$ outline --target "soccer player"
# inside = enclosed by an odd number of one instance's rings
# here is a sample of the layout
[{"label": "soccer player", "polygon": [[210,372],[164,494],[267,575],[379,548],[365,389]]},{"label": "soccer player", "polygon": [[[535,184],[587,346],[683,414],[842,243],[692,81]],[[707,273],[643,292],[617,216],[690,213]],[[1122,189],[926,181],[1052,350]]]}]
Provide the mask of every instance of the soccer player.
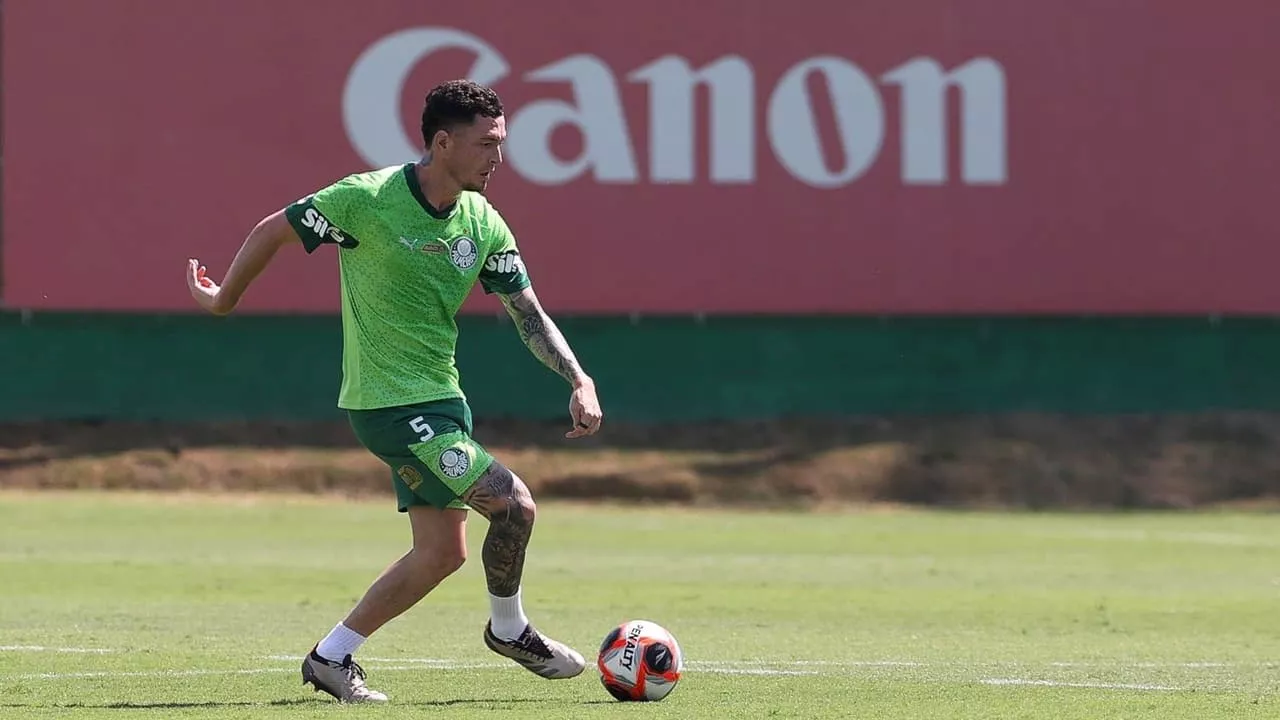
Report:
[{"label": "soccer player", "polygon": [[472,438],[472,417],[455,368],[456,312],[478,280],[485,292],[498,294],[531,354],[571,384],[569,439],[595,434],[603,421],[595,386],[536,297],[511,230],[482,193],[501,162],[506,131],[503,105],[493,89],[461,79],[435,87],[427,94],[420,124],[426,151],[420,161],[348,176],[264,218],[248,235],[219,286],[196,258],[189,261],[186,279],[195,302],[214,315],[227,315],[280,248],[299,240],[307,254],[334,245],[340,271],[343,332],[342,379],[338,398],[360,443],[388,465],[400,511],[409,516],[413,548],[383,571],[348,615],[312,648],[302,662],[302,680],[344,702],[387,702],[386,695],[369,688],[353,656],[372,633],[413,606],[465,562],[465,525],[469,507],[490,523],[481,551],[492,613],[481,637],[493,651],[546,678],[572,678],[585,670],[582,654],[540,633],[528,620],[521,599],[523,565],[535,518],[535,503],[523,481]]}]

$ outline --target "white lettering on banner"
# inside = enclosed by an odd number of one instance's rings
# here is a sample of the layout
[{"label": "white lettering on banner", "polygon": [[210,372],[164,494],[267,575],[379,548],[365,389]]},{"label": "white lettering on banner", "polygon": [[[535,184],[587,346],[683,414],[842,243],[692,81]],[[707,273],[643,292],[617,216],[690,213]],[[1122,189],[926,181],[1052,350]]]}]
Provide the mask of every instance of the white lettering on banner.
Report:
[{"label": "white lettering on banner", "polygon": [[[638,178],[631,141],[614,75],[607,65],[592,55],[577,55],[527,73],[524,79],[536,82],[568,82],[573,88],[574,103],[557,100],[540,100],[529,103],[510,119],[508,133],[508,156],[512,163],[526,178],[541,184],[559,184],[575,179],[590,168],[598,182],[635,183]],[[563,124],[576,125],[582,135],[584,148],[579,157],[570,162],[562,162],[551,152],[550,141],[555,128]]]},{"label": "white lettering on banner", "polygon": [[[573,100],[541,99],[509,111],[508,163],[524,178],[537,184],[557,185],[587,176],[600,183],[691,183],[697,180],[696,90],[701,86],[708,88],[710,120],[708,136],[709,180],[716,184],[754,183],[757,177],[756,78],[749,60],[731,54],[694,69],[683,56],[666,55],[629,73],[625,80],[648,85],[649,113],[648,176],[641,175],[614,71],[599,57],[579,53],[524,73],[524,82],[569,84]],[[854,182],[873,167],[884,146],[886,111],[876,80],[847,58],[827,55],[800,60],[784,73],[767,98],[765,132],[774,155],[791,176],[814,188],[838,188]],[[999,185],[1008,182],[1006,84],[1004,68],[992,58],[975,58],[949,71],[932,58],[917,57],[879,76],[882,83],[900,88],[901,181],[908,185],[937,185],[949,182],[947,100],[949,90],[957,87],[960,106],[960,182],[970,185]],[[413,28],[381,38],[359,57],[348,76],[343,98],[344,124],[353,146],[369,166],[380,167],[419,158],[422,142],[410,140],[400,119],[402,87],[415,66],[433,53],[445,49],[465,49],[477,55],[466,77],[494,85],[511,71],[508,62],[491,44],[468,32],[446,28]],[[808,79],[821,76],[830,95],[842,165],[828,168]],[[563,124],[578,129],[584,145],[576,158],[559,158],[551,149],[550,137]]]},{"label": "white lettering on banner", "polygon": [[[873,163],[881,148],[884,131],[883,110],[879,94],[869,78],[850,62],[837,57],[819,57],[800,63],[783,76],[769,103],[769,136],[776,155],[791,174],[815,187],[828,188],[845,185],[863,174]],[[834,174],[825,167],[821,142],[812,103],[806,90],[806,80],[812,72],[822,72],[827,78],[839,136],[846,158],[846,168]]]},{"label": "white lettering on banner", "polygon": [[683,57],[666,56],[631,73],[627,79],[648,83],[650,88],[649,119],[650,179],[659,182],[694,182],[696,152],[694,146],[696,121],[694,100],[696,87],[700,82],[710,89],[710,178],[716,183],[749,183],[755,179],[754,74],[746,59],[734,56],[725,57],[695,72]]},{"label": "white lettering on banner", "polygon": [[918,58],[882,76],[884,81],[902,86],[902,177],[907,184],[944,184],[947,180],[947,128],[945,98],[949,86],[957,85],[961,88],[962,178],[966,184],[1002,184],[1007,181],[1005,80],[1002,68],[990,59],[975,59],[947,75],[939,63],[929,58]]}]

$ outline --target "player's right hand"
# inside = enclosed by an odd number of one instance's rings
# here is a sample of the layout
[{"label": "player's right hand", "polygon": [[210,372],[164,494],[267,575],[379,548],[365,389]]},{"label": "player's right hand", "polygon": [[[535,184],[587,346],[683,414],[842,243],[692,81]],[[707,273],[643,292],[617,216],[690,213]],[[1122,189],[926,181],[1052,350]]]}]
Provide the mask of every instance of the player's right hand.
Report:
[{"label": "player's right hand", "polygon": [[197,259],[191,258],[188,263],[187,283],[193,298],[200,307],[213,314],[224,315],[228,312],[223,310],[218,303],[220,287],[210,278],[206,276],[207,269]]}]

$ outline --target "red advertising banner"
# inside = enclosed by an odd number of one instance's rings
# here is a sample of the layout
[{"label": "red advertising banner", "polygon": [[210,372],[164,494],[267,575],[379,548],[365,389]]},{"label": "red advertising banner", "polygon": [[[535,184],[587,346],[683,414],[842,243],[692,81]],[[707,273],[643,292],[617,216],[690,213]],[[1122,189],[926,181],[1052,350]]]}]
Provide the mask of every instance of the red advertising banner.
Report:
[{"label": "red advertising banner", "polygon": [[[199,256],[219,278],[247,232],[262,216],[349,173],[417,159],[421,97],[438,81],[465,75],[495,86],[506,104],[510,139],[488,194],[516,233],[540,296],[551,310],[566,313],[970,313],[1278,313],[1280,158],[1280,2],[1247,0],[1216,5],[1198,0],[923,0],[875,3],[731,0],[619,2],[500,0],[442,6],[407,0],[360,3],[341,0],[8,0],[3,7],[4,174],[3,301],[10,308],[193,310],[182,279],[186,258]],[[250,291],[241,310],[333,312],[338,308],[336,249],[285,252]],[[475,297],[466,309],[493,311],[492,298]]]}]

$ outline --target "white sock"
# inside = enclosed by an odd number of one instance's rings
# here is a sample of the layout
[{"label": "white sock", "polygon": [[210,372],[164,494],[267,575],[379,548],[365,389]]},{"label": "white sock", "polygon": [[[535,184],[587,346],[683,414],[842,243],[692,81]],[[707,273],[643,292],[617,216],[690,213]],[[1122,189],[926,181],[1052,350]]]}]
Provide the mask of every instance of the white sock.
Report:
[{"label": "white sock", "polygon": [[316,651],[323,658],[336,662],[342,662],[347,655],[354,655],[367,638],[349,629],[343,624],[339,622],[319,644]]},{"label": "white sock", "polygon": [[522,607],[521,599],[522,591],[518,588],[515,595],[507,598],[499,597],[490,594],[491,612],[491,625],[493,634],[503,640],[515,640],[522,634],[529,622]]}]

